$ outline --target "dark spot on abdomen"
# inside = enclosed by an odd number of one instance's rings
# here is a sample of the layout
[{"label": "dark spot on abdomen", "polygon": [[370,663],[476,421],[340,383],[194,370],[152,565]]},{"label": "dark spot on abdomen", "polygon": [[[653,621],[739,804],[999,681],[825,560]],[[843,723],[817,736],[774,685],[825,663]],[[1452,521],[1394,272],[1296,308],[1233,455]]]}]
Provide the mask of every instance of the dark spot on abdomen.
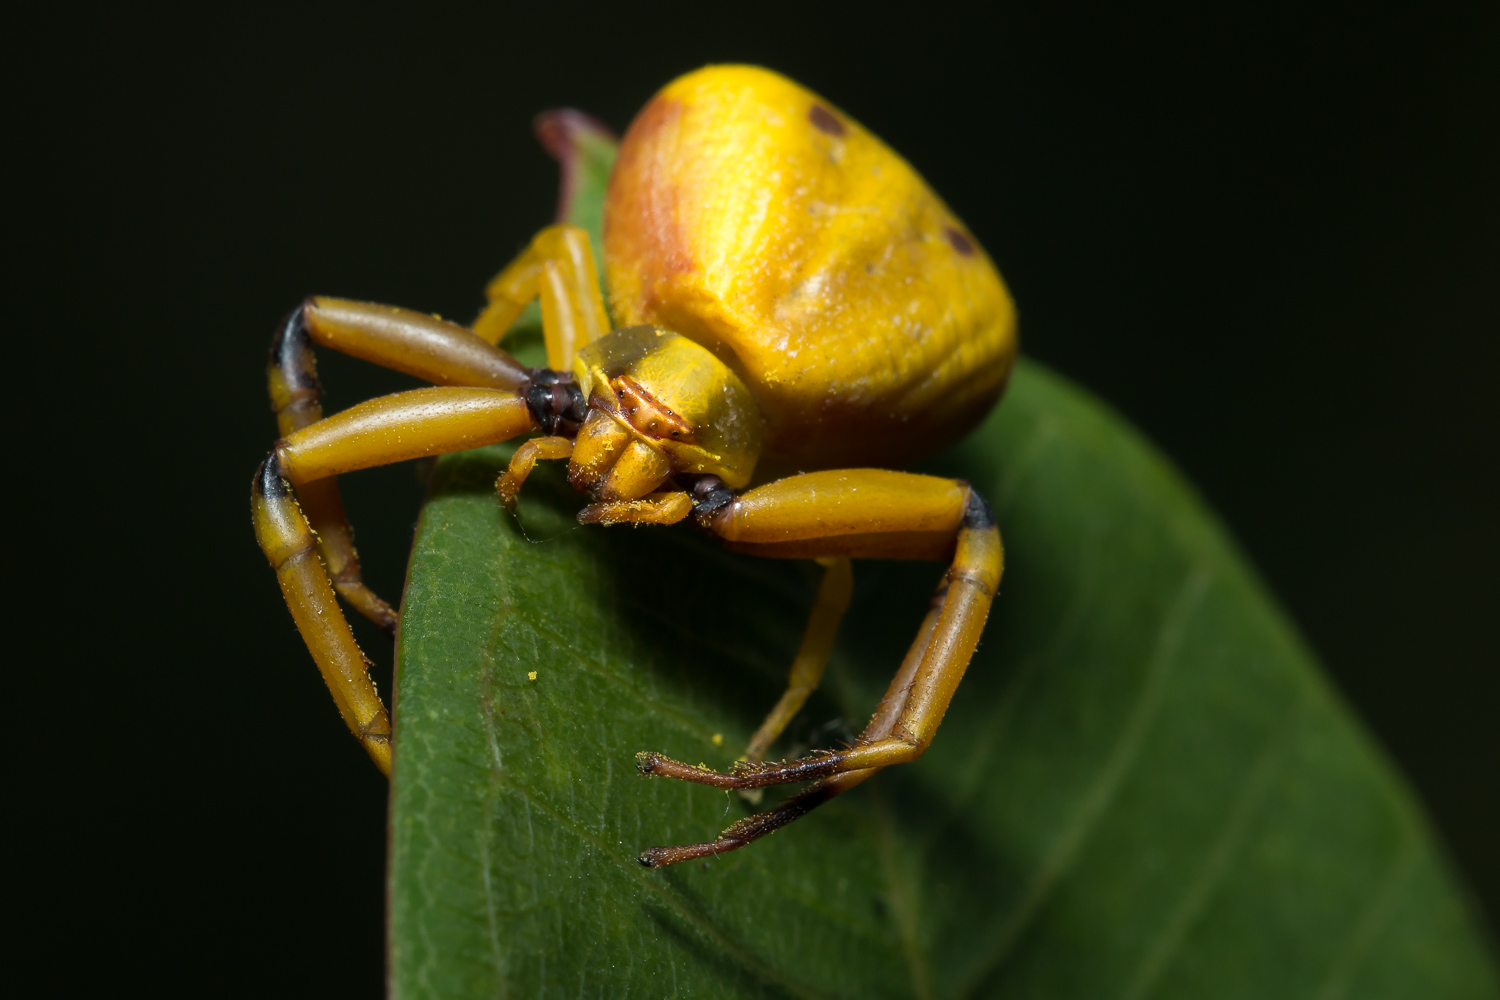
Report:
[{"label": "dark spot on abdomen", "polygon": [[972,256],[975,252],[974,244],[967,236],[952,226],[947,226],[944,231],[946,237],[955,250],[963,256]]},{"label": "dark spot on abdomen", "polygon": [[820,105],[815,104],[810,107],[808,117],[812,124],[821,131],[830,135],[843,136],[846,132],[846,127],[835,115],[826,108]]}]

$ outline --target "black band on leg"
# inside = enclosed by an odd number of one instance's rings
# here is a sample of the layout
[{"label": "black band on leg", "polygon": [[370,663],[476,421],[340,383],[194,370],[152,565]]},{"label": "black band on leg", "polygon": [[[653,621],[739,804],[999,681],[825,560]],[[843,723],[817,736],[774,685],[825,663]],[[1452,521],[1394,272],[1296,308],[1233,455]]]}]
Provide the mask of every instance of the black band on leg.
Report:
[{"label": "black band on leg", "polygon": [[267,361],[267,374],[272,405],[282,436],[308,425],[322,418],[321,401],[323,391],[317,372],[313,345],[306,326],[304,311],[308,304],[304,302],[291,312],[273,334]]},{"label": "black band on leg", "polygon": [[278,454],[272,451],[258,468],[252,482],[253,496],[269,500],[281,500],[291,495],[291,488],[284,476]]},{"label": "black band on leg", "polygon": [[979,530],[991,528],[995,525],[995,519],[989,507],[976,490],[970,486],[962,524],[964,528]]},{"label": "black band on leg", "polygon": [[311,341],[306,328],[304,313],[306,302],[291,311],[274,333],[268,354],[268,365],[280,369],[289,389],[313,391],[321,395],[322,388],[318,379]]}]

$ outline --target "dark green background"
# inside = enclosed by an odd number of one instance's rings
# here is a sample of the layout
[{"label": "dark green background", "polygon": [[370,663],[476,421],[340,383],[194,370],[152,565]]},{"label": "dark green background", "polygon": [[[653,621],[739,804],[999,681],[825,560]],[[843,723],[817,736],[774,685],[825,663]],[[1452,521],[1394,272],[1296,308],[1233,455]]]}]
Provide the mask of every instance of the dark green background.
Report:
[{"label": "dark green background", "polygon": [[[927,175],[995,256],[1020,303],[1025,349],[1109,399],[1173,457],[1223,516],[1348,696],[1414,782],[1491,918],[1500,911],[1500,780],[1497,776],[1497,409],[1500,247],[1500,25],[1493,5],[1434,12],[1317,5],[1290,12],[1006,11],[979,21],[928,3],[876,16],[864,8],[686,7],[674,18],[549,4],[544,17],[495,5],[437,15],[55,13],[44,29],[7,31],[12,184],[4,261],[15,363],[13,506],[37,495],[41,521],[15,521],[12,566],[23,582],[8,722],[22,847],[8,877],[37,942],[21,952],[58,986],[132,982],[236,992],[376,993],[381,972],[385,787],[339,724],[247,531],[248,475],[273,438],[259,371],[272,324],[308,291],[386,300],[467,319],[483,282],[551,213],[556,171],[528,134],[536,110],[572,103],[619,127],[672,74],[714,60],[760,61],[804,81],[881,134]],[[394,597],[421,492],[409,468],[351,478],[347,490],[372,581]],[[406,383],[340,358],[323,365],[335,407]],[[366,635],[367,648],[388,665],[389,645]]]}]

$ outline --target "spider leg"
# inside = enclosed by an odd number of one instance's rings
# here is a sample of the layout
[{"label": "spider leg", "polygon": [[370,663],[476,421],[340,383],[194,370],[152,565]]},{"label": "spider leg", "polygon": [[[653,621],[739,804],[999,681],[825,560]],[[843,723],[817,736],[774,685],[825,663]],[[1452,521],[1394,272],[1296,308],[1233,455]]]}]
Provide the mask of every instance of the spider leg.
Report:
[{"label": "spider leg", "polygon": [[735,849],[795,819],[886,766],[918,759],[931,743],[978,642],[1003,569],[1002,543],[987,505],[965,483],[880,470],[849,470],[791,477],[747,492],[713,516],[709,526],[736,550],[783,557],[938,558],[951,551],[951,562],[917,637],[869,725],[852,748],[774,763],[741,762],[726,774],[685,764],[654,752],[636,756],[640,771],[724,788],[747,789],[807,780],[816,782],[776,808],[749,817],[725,830],[715,842],[678,848],[651,848],[639,859],[650,867]]},{"label": "spider leg", "polygon": [[744,760],[757,763],[765,759],[766,753],[819,684],[832,652],[835,638],[852,593],[852,575],[849,558],[845,557],[818,559],[824,567],[824,575],[799,648],[792,665],[786,690],[749,741]]},{"label": "spider leg", "polygon": [[526,399],[512,392],[491,388],[437,387],[394,394],[364,403],[286,434],[259,469],[252,483],[252,522],[261,547],[274,569],[290,611],[346,722],[379,768],[389,775],[391,763],[389,717],[368,674],[367,664],[335,599],[313,529],[297,500],[304,491],[341,473],[503,441],[538,427]]},{"label": "spider leg", "polygon": [[[267,364],[268,389],[282,438],[322,419],[322,387],[317,375],[313,344],[326,346],[436,383],[491,387],[515,391],[525,383],[529,373],[505,352],[481,340],[463,328],[411,310],[328,298],[310,298],[290,314],[273,336]],[[363,583],[359,559],[335,478],[307,482],[297,496],[336,592],[351,606],[392,636],[398,620],[391,606]]]},{"label": "spider leg", "polygon": [[[878,773],[880,767],[844,772],[818,780],[775,807],[746,817],[722,831],[715,840],[698,844],[647,848],[637,860],[645,867],[660,867],[720,854],[737,849],[773,832]],[[888,737],[900,716],[916,673],[921,665],[941,611],[945,589],[940,587],[912,645],[872,718],[859,738],[861,742],[873,742]]]},{"label": "spider leg", "polygon": [[346,724],[382,772],[389,775],[391,767],[390,718],[368,673],[369,666],[340,610],[323,563],[318,554],[318,541],[282,472],[278,458],[273,454],[260,466],[252,482],[252,520],[259,543],[275,571],[290,612],[322,675]]},{"label": "spider leg", "polygon": [[523,252],[494,278],[485,289],[489,304],[474,321],[475,334],[496,345],[531,300],[540,297],[548,364],[554,371],[569,372],[575,351],[608,333],[610,328],[599,284],[593,254],[586,231],[576,226],[561,224],[542,229]]}]

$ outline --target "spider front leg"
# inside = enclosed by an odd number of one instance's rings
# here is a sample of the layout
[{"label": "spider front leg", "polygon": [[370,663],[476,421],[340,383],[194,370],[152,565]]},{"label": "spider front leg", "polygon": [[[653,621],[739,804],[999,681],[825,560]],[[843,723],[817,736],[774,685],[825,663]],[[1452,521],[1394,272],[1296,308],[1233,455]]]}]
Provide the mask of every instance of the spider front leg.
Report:
[{"label": "spider front leg", "polygon": [[[322,420],[321,388],[312,347],[321,345],[440,384],[482,386],[516,391],[527,383],[528,372],[505,352],[484,342],[465,329],[424,314],[400,308],[328,298],[310,298],[290,314],[273,336],[267,364],[268,387],[281,438]],[[395,611],[363,583],[358,557],[335,477],[306,482],[299,492],[300,508],[312,531],[335,590],[348,604],[393,636],[397,623]]]},{"label": "spider front leg", "polygon": [[726,774],[678,762],[656,752],[637,755],[641,772],[740,790],[806,780],[816,782],[776,808],[745,818],[706,844],[648,849],[639,860],[652,868],[735,849],[779,828],[887,766],[918,759],[930,744],[975,650],[1003,569],[1002,542],[987,505],[966,483],[881,470],[849,470],[798,475],[750,491],[699,518],[736,551],[774,557],[939,559],[952,552],[952,560],[920,632],[870,724],[851,748],[777,763],[740,762]]},{"label": "spider front leg", "polygon": [[[335,477],[342,472],[499,442],[536,429],[551,435],[524,446],[498,486],[501,499],[510,503],[536,458],[565,458],[586,408],[569,372],[573,351],[607,332],[607,320],[586,235],[577,227],[555,226],[542,231],[523,254],[492,282],[480,333],[411,310],[330,298],[310,298],[294,311],[274,336],[266,374],[282,440],[256,474],[252,489],[252,519],[261,547],[276,570],[286,601],[347,723],[383,772],[390,769],[389,720],[334,593],[391,634],[397,626],[396,613],[364,584]],[[418,390],[371,401],[324,420],[313,345],[329,347],[449,388]],[[526,303],[541,296],[544,330],[552,370],[529,370],[495,345]]]},{"label": "spider front leg", "polygon": [[367,664],[338,606],[312,530],[298,503],[298,494],[310,485],[346,472],[500,442],[539,428],[526,398],[500,389],[442,387],[414,390],[372,400],[309,425],[284,437],[259,469],[252,483],[252,519],[259,544],[275,570],[289,609],[346,722],[380,769],[389,775],[391,762],[389,717],[368,674]]}]

